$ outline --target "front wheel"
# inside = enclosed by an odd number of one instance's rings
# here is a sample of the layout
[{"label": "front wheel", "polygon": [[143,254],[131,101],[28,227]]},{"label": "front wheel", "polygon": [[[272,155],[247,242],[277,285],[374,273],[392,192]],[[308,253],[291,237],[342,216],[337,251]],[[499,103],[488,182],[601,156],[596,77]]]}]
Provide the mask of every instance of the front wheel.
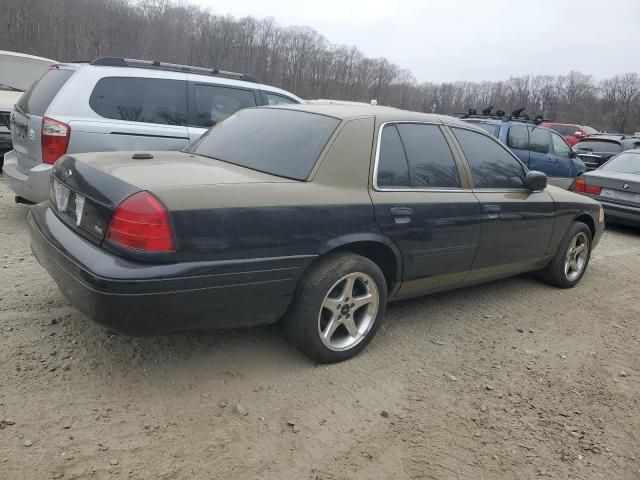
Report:
[{"label": "front wheel", "polygon": [[572,288],[580,281],[586,270],[590,259],[592,238],[590,230],[587,225],[581,222],[574,222],[565,235],[558,248],[556,255],[548,266],[540,272],[540,278],[544,281],[560,288]]},{"label": "front wheel", "polygon": [[294,344],[312,359],[322,363],[333,363],[351,358],[361,351],[373,338],[383,319],[387,298],[387,287],[384,275],[378,266],[368,258],[347,252],[331,254],[314,265],[299,285],[292,304],[285,319],[287,334]]}]

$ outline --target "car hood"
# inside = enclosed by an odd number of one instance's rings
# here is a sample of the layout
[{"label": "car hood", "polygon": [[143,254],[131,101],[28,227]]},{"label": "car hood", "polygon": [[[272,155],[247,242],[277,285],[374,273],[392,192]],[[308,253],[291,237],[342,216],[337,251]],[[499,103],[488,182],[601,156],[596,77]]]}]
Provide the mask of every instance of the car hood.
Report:
[{"label": "car hood", "polygon": [[149,152],[153,158],[143,159],[133,159],[134,152],[114,152],[79,154],[73,156],[77,162],[82,162],[142,190],[156,191],[173,188],[188,187],[198,185],[214,185],[227,184],[292,182],[293,180],[275,176],[209,158],[182,152]]}]

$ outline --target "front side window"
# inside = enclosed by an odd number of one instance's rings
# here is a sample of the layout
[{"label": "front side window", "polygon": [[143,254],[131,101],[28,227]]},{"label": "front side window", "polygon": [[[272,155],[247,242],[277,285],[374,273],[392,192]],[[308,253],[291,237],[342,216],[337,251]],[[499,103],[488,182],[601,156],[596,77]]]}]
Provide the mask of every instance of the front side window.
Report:
[{"label": "front side window", "polygon": [[522,126],[511,126],[508,132],[507,143],[509,147],[517,149],[526,150],[529,148],[529,140],[528,131],[526,127]]},{"label": "front side window", "polygon": [[224,120],[241,109],[257,106],[253,91],[245,89],[202,84],[194,84],[194,95],[195,99],[194,112],[191,117],[190,124],[197,127],[208,128]]},{"label": "front side window", "polygon": [[529,150],[533,152],[544,154],[549,154],[549,130],[542,128],[534,127],[530,129],[529,136]]},{"label": "front side window", "polygon": [[399,133],[396,126],[392,124],[384,127],[381,134],[377,176],[377,185],[382,188],[395,188],[410,187],[409,170],[408,163]]},{"label": "front side window", "polygon": [[186,126],[187,108],[187,81],[162,79],[129,77],[105,77],[98,81],[88,101],[92,109],[99,115],[106,118],[128,121],[172,125]]},{"label": "front side window", "polygon": [[299,180],[307,180],[325,146],[340,123],[339,119],[323,115],[306,112],[273,108],[252,108],[239,111],[225,121],[217,124],[196,141],[189,146],[185,151],[277,176]]},{"label": "front side window", "polygon": [[524,188],[525,171],[521,163],[517,160],[502,146],[496,140],[477,132],[459,128],[451,128],[460,144],[471,169],[476,188],[495,188],[499,189],[510,188]]},{"label": "front side window", "polygon": [[552,132],[552,138],[554,149],[556,155],[569,158],[571,155],[571,149],[561,136],[554,132]]},{"label": "front side window", "polygon": [[452,153],[442,132],[437,125],[406,123],[399,123],[397,127],[404,146],[409,166],[412,188],[460,188],[460,180],[458,172]]},{"label": "front side window", "polygon": [[268,105],[279,105],[296,104],[297,102],[289,98],[282,95],[276,94],[274,93],[264,92]]}]

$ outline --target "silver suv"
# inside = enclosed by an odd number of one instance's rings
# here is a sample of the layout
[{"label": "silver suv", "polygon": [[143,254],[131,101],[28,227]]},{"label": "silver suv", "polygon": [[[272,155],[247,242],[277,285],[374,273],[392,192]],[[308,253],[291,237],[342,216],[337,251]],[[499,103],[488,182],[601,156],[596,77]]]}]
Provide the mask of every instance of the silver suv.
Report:
[{"label": "silver suv", "polygon": [[247,75],[197,67],[104,56],[90,63],[71,63],[54,65],[20,98],[10,119],[13,150],[5,154],[3,170],[9,186],[19,201],[40,202],[49,198],[49,179],[51,167],[59,157],[67,153],[111,151],[180,150],[199,137],[210,127],[241,109],[259,105],[302,103],[301,99],[286,91],[257,83],[256,79]]}]

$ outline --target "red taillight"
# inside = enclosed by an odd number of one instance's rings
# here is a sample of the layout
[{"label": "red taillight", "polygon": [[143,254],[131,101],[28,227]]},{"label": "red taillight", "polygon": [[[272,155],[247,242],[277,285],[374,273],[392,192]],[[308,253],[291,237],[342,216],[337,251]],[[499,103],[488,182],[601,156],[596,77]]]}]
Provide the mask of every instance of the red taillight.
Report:
[{"label": "red taillight", "polygon": [[602,188],[599,186],[593,185],[589,185],[584,178],[577,178],[574,183],[573,190],[574,192],[590,194],[591,195],[600,195]]},{"label": "red taillight", "polygon": [[67,124],[45,117],[42,124],[41,137],[41,141],[42,161],[47,164],[54,164],[57,159],[66,153],[68,145],[71,129]]},{"label": "red taillight", "polygon": [[121,246],[138,250],[159,252],[176,250],[173,238],[173,233],[168,213],[162,204],[151,194],[143,191],[135,194],[124,200],[116,209],[113,215],[108,229],[106,238],[110,241]]}]

